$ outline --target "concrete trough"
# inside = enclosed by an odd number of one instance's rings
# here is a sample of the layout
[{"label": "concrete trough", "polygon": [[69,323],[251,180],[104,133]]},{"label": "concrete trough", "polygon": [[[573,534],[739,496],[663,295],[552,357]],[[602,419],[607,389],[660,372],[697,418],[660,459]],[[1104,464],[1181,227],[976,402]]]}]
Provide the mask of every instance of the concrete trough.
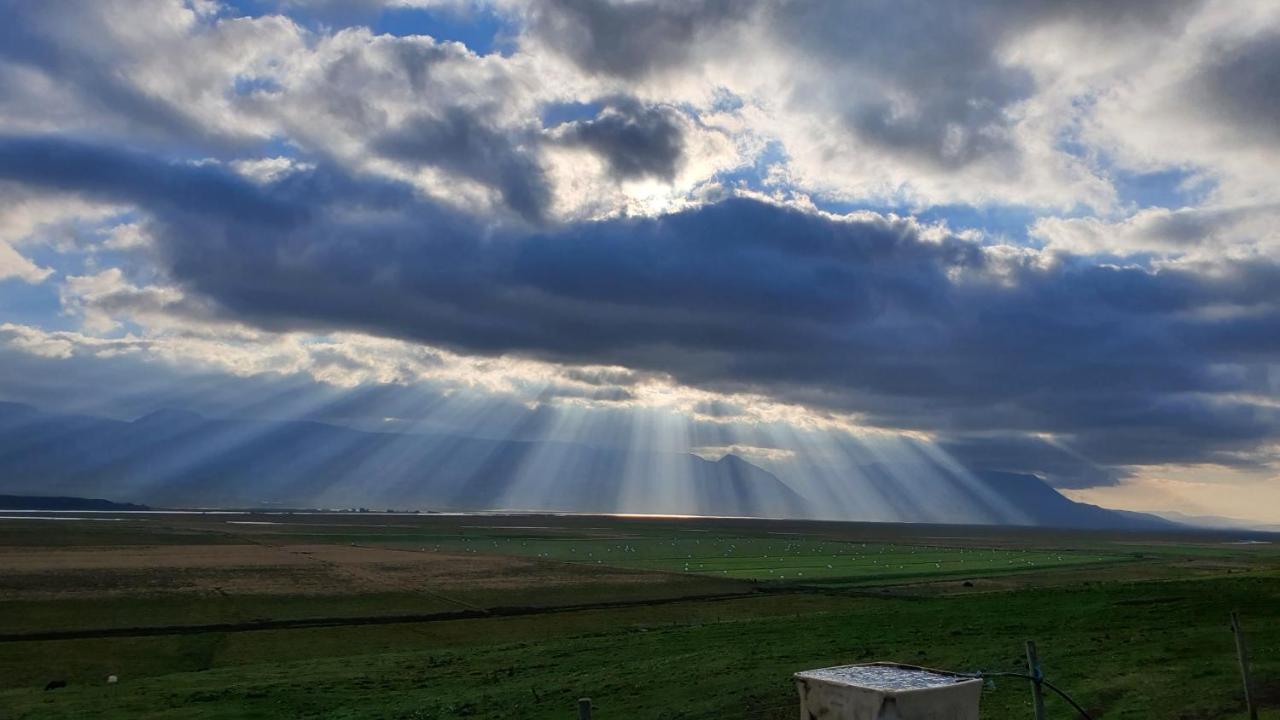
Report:
[{"label": "concrete trough", "polygon": [[977,720],[982,684],[980,679],[948,672],[892,663],[877,662],[824,668],[799,672],[794,675],[801,701],[801,720]]}]

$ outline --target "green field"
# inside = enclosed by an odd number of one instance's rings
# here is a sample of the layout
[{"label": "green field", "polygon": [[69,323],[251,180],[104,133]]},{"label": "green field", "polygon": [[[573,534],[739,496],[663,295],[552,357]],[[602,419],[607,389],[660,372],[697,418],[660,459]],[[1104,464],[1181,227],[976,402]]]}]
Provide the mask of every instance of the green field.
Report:
[{"label": "green field", "polygon": [[722,575],[736,579],[809,581],[848,581],[896,579],[950,575],[986,575],[1014,571],[1055,568],[1083,564],[1132,561],[1133,556],[1092,552],[989,548],[955,548],[817,540],[796,536],[786,538],[650,536],[624,536],[616,538],[557,538],[487,534],[475,538],[445,537],[431,538],[431,544],[417,546],[424,551],[522,555],[571,563],[599,564],[645,570]]},{"label": "green field", "polygon": [[[0,624],[5,630],[193,625],[270,618],[334,618],[328,626],[0,642],[0,718],[573,718],[577,697],[593,697],[596,718],[652,719],[794,718],[798,705],[789,677],[798,670],[858,661],[889,660],[964,671],[1021,671],[1023,640],[1037,639],[1047,677],[1079,699],[1095,718],[1245,718],[1228,613],[1239,610],[1249,633],[1262,718],[1280,718],[1280,552],[1271,544],[1238,545],[1229,537],[1116,535],[917,527],[581,518],[307,518],[272,526],[230,526],[216,518],[175,518],[78,531],[73,546],[104,553],[143,546],[152,532],[168,547],[174,534],[226,551],[308,553],[330,546],[367,578],[368,587],[323,586],[321,592],[210,593],[199,568],[161,588],[121,588],[103,578],[101,597],[80,597],[56,583],[0,595]],[[1002,678],[983,693],[983,718],[1030,718],[1029,692],[1024,681]],[[487,607],[523,607],[520,614],[360,625],[369,618],[455,608],[458,600]],[[51,531],[31,523],[5,551],[20,554],[43,545],[37,534]],[[1050,718],[1075,717],[1063,703],[1049,699]],[[372,575],[364,556],[391,558]],[[396,591],[375,591],[386,578],[403,583]],[[69,687],[46,692],[43,684],[56,677]],[[457,585],[448,573],[473,573],[489,568]],[[406,574],[417,563],[431,572]]]}]

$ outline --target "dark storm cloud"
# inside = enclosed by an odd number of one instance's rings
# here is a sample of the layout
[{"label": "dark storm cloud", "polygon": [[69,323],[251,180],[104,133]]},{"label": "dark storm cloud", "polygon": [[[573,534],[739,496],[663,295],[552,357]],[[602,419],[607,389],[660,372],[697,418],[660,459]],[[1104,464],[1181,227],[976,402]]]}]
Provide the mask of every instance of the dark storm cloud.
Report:
[{"label": "dark storm cloud", "polygon": [[[1269,393],[1266,366],[1280,354],[1280,266],[1266,258],[1225,264],[1206,276],[1175,267],[1159,270],[1000,258],[959,237],[926,238],[908,221],[877,219],[841,221],[741,198],[653,219],[621,219],[563,227],[533,234],[467,217],[423,200],[404,185],[349,176],[326,166],[259,187],[212,165],[176,164],[57,139],[0,139],[0,178],[140,205],[148,211],[161,258],[175,279],[237,319],[270,328],[353,329],[430,343],[469,353],[514,353],[552,360],[666,372],[686,383],[720,389],[761,391],[783,399],[862,413],[877,424],[937,431],[968,456],[995,463],[963,440],[985,434],[1053,433],[1100,465],[1230,458],[1280,431],[1276,410],[1215,397],[1224,393]],[[1045,452],[1047,473],[1065,483],[1101,482],[1108,475],[1065,467],[1062,451]],[[1023,450],[1006,446],[1006,469]]]},{"label": "dark storm cloud", "polygon": [[[959,461],[972,467],[1039,474],[1059,487],[1086,487],[1118,483],[1126,474],[1113,466],[1215,462],[1229,466],[1252,467],[1257,464],[1250,452],[1273,437],[1280,426],[1280,413],[1251,403],[1147,389],[1135,381],[1129,391],[1099,392],[1083,387],[1070,391],[1042,392],[1023,401],[1023,427],[1037,427],[1061,434],[1053,441],[1035,435],[944,433],[941,445]],[[971,422],[974,428],[985,430],[980,422]]]},{"label": "dark storm cloud", "polygon": [[236,213],[268,226],[297,224],[309,210],[295,198],[265,194],[239,176],[218,165],[190,165],[164,162],[145,154],[101,145],[47,137],[0,136],[0,173],[4,178],[56,189],[70,189],[94,196],[123,200],[146,197],[145,207],[162,212],[190,212],[197,216]]},{"label": "dark storm cloud", "polygon": [[527,220],[540,221],[551,198],[551,190],[544,172],[527,148],[520,147],[518,138],[490,127],[474,114],[460,108],[450,108],[440,116],[420,116],[407,121],[374,142],[375,151],[399,162],[437,166],[496,188],[507,205]]},{"label": "dark storm cloud", "polygon": [[1270,144],[1280,140],[1280,33],[1266,33],[1255,37],[1240,45],[1226,50],[1218,57],[1213,59],[1194,81],[1194,94],[1200,99],[1205,110],[1221,117],[1250,135]]},{"label": "dark storm cloud", "polygon": [[648,176],[670,181],[675,176],[684,153],[684,129],[677,110],[666,106],[646,106],[632,98],[613,98],[603,102],[604,108],[594,119],[565,123],[559,130],[559,140],[567,144],[587,147],[606,160],[615,179],[634,179]]},{"label": "dark storm cloud", "polygon": [[1038,437],[1008,434],[1009,435],[958,437],[944,439],[939,446],[962,464],[970,467],[1007,472],[1035,473],[1040,475],[1057,487],[1088,487],[1117,484],[1122,478],[1122,474],[1097,464],[1074,450],[1069,450]]},{"label": "dark storm cloud", "polygon": [[530,14],[531,31],[557,50],[567,55],[584,69],[625,78],[637,78],[653,71],[677,67],[687,59],[693,46],[709,33],[745,18],[758,3],[753,0],[640,0],[636,2],[607,2],[599,0],[550,0],[534,4]]}]

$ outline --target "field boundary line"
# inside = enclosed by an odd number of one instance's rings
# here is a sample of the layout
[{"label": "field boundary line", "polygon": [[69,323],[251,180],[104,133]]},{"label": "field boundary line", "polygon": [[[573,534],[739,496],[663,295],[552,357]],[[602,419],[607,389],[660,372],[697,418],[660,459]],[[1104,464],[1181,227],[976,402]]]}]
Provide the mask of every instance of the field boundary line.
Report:
[{"label": "field boundary line", "polygon": [[802,590],[784,591],[779,589],[766,592],[751,591],[628,601],[617,601],[551,606],[502,606],[483,609],[443,611],[431,613],[286,619],[190,625],[143,626],[110,628],[90,628],[74,630],[0,634],[0,643],[200,634],[322,628],[371,625],[410,624],[477,619],[512,617],[675,604],[685,602],[702,602],[725,601],[781,593],[803,594]]}]

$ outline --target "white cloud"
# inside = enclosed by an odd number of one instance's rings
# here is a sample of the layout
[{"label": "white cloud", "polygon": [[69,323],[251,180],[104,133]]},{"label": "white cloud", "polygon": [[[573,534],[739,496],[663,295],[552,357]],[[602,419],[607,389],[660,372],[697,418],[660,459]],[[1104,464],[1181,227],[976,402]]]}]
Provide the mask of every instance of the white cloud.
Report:
[{"label": "white cloud", "polygon": [[32,284],[43,282],[53,271],[48,268],[42,268],[20,254],[7,243],[0,241],[0,280],[8,278],[16,278]]},{"label": "white cloud", "polygon": [[122,319],[155,327],[168,328],[178,326],[203,314],[186,302],[183,293],[176,288],[160,286],[138,287],[128,282],[119,268],[110,268],[93,275],[68,276],[60,289],[60,297],[64,312],[80,317],[83,327],[94,334],[107,333],[120,327]]},{"label": "white cloud", "polygon": [[272,129],[241,109],[235,83],[269,76],[282,57],[302,49],[306,34],[286,18],[275,15],[252,19],[220,19],[176,0],[96,0],[92,2],[45,3],[28,7],[16,19],[21,45],[15,48],[17,61],[0,64],[0,76],[7,78],[6,92],[0,95],[0,127],[40,132],[73,130],[127,137],[143,136],[151,141],[225,143],[266,137]]},{"label": "white cloud", "polygon": [[1146,208],[1116,222],[1096,217],[1062,218],[1052,217],[1039,219],[1030,229],[1031,236],[1044,242],[1047,250],[1075,254],[1118,254],[1154,253],[1203,260],[1271,254],[1280,249],[1280,229],[1275,222],[1280,215],[1280,204],[1228,207],[1207,207],[1171,209],[1159,207]]},{"label": "white cloud", "polygon": [[104,234],[106,239],[102,243],[103,247],[110,250],[127,251],[149,247],[153,241],[146,229],[141,223],[134,222],[132,223],[122,223],[105,229]]},{"label": "white cloud", "polygon": [[[1123,167],[1141,171],[1190,168],[1205,174],[1218,184],[1209,201],[1224,205],[1271,203],[1280,198],[1272,169],[1280,162],[1280,134],[1258,135],[1251,130],[1258,124],[1274,126],[1277,118],[1255,113],[1264,109],[1265,97],[1258,97],[1259,108],[1243,108],[1234,103],[1232,83],[1240,82],[1246,68],[1232,68],[1229,64],[1256,43],[1280,44],[1280,7],[1273,3],[1240,3],[1227,0],[1207,3],[1171,41],[1139,43],[1140,52],[1119,59],[1100,82],[1092,83],[1089,112],[1080,120],[1081,139],[1106,154]],[[1275,73],[1265,57],[1254,60],[1256,73]],[[1219,70],[1229,70],[1235,77],[1216,77]],[[1257,89],[1242,87],[1242,91],[1253,92]]]},{"label": "white cloud", "polygon": [[76,245],[74,226],[78,224],[93,225],[121,212],[123,208],[104,203],[90,201],[71,195],[39,191],[11,182],[0,182],[0,241],[13,245],[44,244],[58,249]]},{"label": "white cloud", "polygon": [[314,168],[313,164],[301,162],[293,158],[281,156],[272,157],[236,160],[230,163],[235,171],[256,182],[263,183],[274,182],[295,172],[309,170]]}]

